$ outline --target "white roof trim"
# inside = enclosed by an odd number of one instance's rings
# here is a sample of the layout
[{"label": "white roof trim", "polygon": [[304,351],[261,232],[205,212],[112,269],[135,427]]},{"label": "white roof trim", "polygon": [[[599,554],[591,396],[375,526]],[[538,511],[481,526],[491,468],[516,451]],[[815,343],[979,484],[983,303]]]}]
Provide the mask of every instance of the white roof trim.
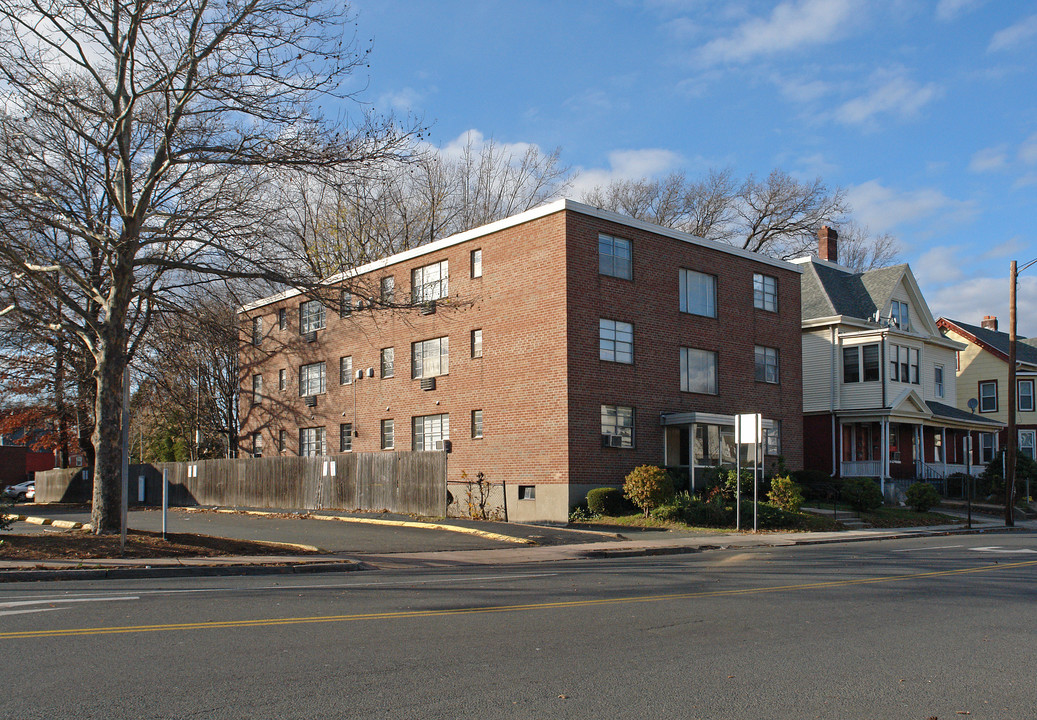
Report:
[{"label": "white roof trim", "polygon": [[[776,259],[721,242],[704,239],[682,232],[567,199],[560,199],[504,219],[401,252],[326,278],[321,284],[332,285],[345,279],[362,275],[402,262],[431,253],[565,210],[571,211],[664,236],[674,239],[802,274],[802,269],[792,262]],[[300,295],[301,291],[293,288],[241,306],[237,312],[244,312]]]}]

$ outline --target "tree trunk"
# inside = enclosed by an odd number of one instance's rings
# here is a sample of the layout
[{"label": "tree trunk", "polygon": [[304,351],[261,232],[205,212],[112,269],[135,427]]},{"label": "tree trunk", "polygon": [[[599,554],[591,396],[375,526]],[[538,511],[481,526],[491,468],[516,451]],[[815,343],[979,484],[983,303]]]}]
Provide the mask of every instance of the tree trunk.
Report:
[{"label": "tree trunk", "polygon": [[97,385],[97,392],[95,400],[95,425],[92,439],[97,454],[94,466],[93,499],[91,520],[96,534],[105,534],[121,532],[121,496],[122,446],[121,429],[123,397],[123,374],[127,364],[124,333],[115,328],[109,332],[117,338],[105,338],[100,341],[95,373]]}]

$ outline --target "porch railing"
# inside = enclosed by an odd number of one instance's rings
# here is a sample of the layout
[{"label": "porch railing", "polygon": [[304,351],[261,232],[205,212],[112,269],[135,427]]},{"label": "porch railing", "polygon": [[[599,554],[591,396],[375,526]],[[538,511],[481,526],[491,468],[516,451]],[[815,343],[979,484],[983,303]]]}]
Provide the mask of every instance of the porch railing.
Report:
[{"label": "porch railing", "polygon": [[877,478],[881,476],[882,468],[882,460],[875,460],[873,461],[845,461],[841,462],[841,477],[873,477]]},{"label": "porch railing", "polygon": [[945,476],[936,466],[928,464],[920,460],[915,460],[915,467],[916,479],[925,480],[944,480]]}]

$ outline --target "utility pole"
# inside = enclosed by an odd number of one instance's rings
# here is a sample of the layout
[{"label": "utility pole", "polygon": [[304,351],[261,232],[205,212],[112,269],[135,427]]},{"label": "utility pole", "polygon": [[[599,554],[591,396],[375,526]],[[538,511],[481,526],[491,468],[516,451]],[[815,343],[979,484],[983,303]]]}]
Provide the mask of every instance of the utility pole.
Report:
[{"label": "utility pole", "polygon": [[1016,324],[1016,305],[1017,263],[1013,259],[1010,266],[1009,344],[1008,371],[1008,422],[1005,455],[1005,527],[1014,527],[1014,496],[1016,461]]}]

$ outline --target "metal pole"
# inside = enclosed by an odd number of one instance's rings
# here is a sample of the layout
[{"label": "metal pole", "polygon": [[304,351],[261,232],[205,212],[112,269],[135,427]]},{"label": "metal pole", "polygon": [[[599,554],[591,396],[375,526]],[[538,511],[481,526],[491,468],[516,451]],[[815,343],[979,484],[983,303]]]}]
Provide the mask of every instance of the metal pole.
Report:
[{"label": "metal pole", "polygon": [[966,464],[967,468],[966,475],[967,491],[966,489],[967,505],[967,529],[971,529],[972,525],[972,508],[971,504],[972,496],[971,458],[972,449],[971,436],[971,430],[969,428],[966,451]]},{"label": "metal pole", "polygon": [[740,530],[740,482],[741,478],[740,473],[740,453],[742,444],[740,436],[741,426],[740,414],[735,416],[736,454],[736,530]]},{"label": "metal pole", "polygon": [[164,541],[166,539],[167,525],[168,501],[168,491],[169,487],[168,482],[168,468],[164,468],[162,472],[162,537]]},{"label": "metal pole", "polygon": [[130,369],[128,363],[124,370],[123,389],[122,424],[121,433],[122,449],[121,506],[121,529],[120,540],[121,552],[125,551],[127,531],[128,497],[129,455],[129,399]]},{"label": "metal pole", "polygon": [[761,430],[760,421],[761,416],[757,414],[757,432],[756,443],[754,443],[754,466],[753,470],[754,488],[754,533],[758,531],[758,486],[759,482],[757,474],[758,467],[762,476],[762,459],[761,454],[762,450],[760,434]]}]

